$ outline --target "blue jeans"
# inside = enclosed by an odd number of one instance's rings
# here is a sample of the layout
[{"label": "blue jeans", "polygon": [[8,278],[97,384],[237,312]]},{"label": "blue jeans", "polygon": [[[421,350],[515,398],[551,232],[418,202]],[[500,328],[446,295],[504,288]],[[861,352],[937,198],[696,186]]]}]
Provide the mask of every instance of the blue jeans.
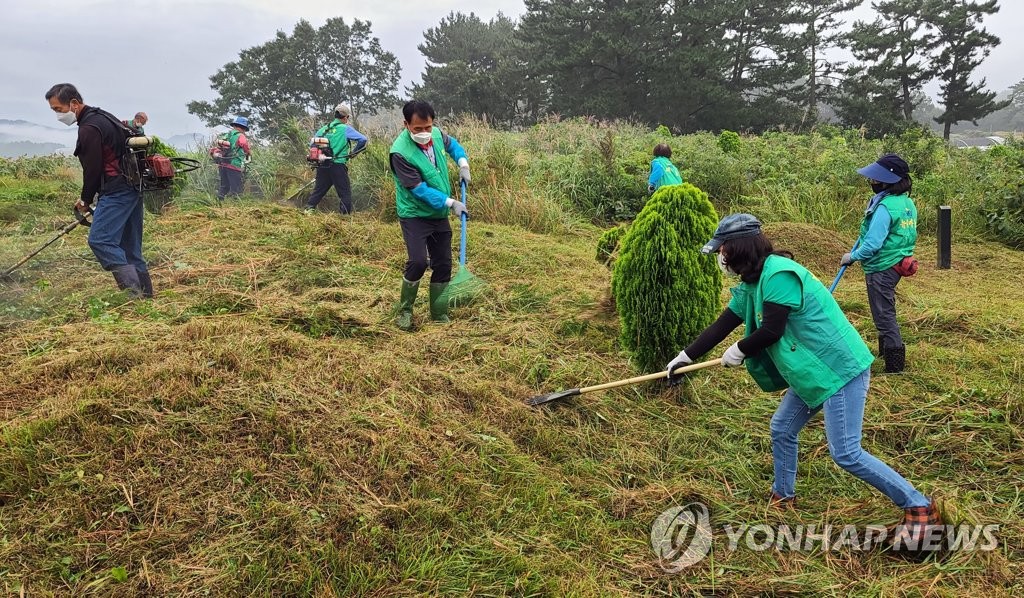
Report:
[{"label": "blue jeans", "polygon": [[861,447],[861,435],[864,411],[871,370],[866,368],[861,374],[854,378],[817,408],[811,410],[791,388],[784,396],[779,407],[772,418],[770,428],[771,432],[775,479],[772,489],[780,497],[787,498],[795,496],[798,450],[798,433],[817,411],[824,411],[826,436],[831,457],[840,467],[879,490],[901,508],[929,506],[929,499],[920,493],[902,476]]},{"label": "blue jeans", "polygon": [[147,272],[148,268],[142,256],[143,221],[143,203],[139,192],[133,188],[123,188],[101,196],[96,203],[88,238],[88,244],[102,267],[109,272],[117,267],[129,264],[134,266],[139,272]]}]

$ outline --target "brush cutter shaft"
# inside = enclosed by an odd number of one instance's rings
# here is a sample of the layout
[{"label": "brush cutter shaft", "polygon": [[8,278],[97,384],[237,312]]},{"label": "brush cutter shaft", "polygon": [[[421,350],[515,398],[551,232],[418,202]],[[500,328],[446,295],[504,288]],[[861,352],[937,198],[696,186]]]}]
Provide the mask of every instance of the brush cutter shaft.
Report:
[{"label": "brush cutter shaft", "polygon": [[[651,381],[659,380],[666,378],[666,371],[656,373],[589,387],[580,388],[580,394],[599,391]],[[681,374],[706,368],[722,364],[722,358],[676,368],[672,374]]]},{"label": "brush cutter shaft", "polygon": [[44,244],[29,254],[25,256],[15,264],[9,268],[0,275],[6,277],[61,238],[80,225],[90,226],[88,215],[92,215],[93,210],[87,207],[87,213],[83,214],[77,210],[74,210],[76,219],[64,227],[52,238]]}]

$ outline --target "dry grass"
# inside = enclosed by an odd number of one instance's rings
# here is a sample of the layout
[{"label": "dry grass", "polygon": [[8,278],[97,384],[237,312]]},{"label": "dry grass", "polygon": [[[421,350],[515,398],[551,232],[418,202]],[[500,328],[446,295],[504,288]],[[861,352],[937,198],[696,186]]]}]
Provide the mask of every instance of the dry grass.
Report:
[{"label": "dry grass", "polygon": [[[617,322],[601,305],[609,283],[607,270],[593,259],[596,228],[550,236],[480,222],[471,229],[470,266],[488,285],[488,294],[445,327],[426,322],[426,305],[417,306],[418,331],[404,335],[389,323],[404,256],[398,227],[370,217],[301,216],[289,208],[245,203],[234,208],[173,211],[149,223],[146,242],[159,295],[152,301],[127,303],[90,259],[81,233],[0,287],[5,309],[0,327],[0,585],[30,595],[628,595],[1020,595],[1024,588],[1021,480],[1024,472],[1021,339],[1024,311],[1013,290],[1024,286],[1024,257],[995,245],[956,246],[953,271],[935,271],[929,240],[922,241],[922,272],[900,285],[900,314],[910,346],[906,376],[874,378],[865,428],[865,445],[942,500],[954,520],[1001,524],[999,552],[955,555],[944,563],[913,564],[877,554],[724,552],[676,576],[660,572],[647,542],[650,523],[664,508],[698,499],[710,505],[715,523],[885,523],[898,515],[885,498],[837,468],[827,456],[820,419],[805,431],[799,484],[800,512],[778,515],[766,512],[763,499],[772,475],[767,421],[778,399],[759,392],[740,371],[697,374],[683,391],[635,388],[584,397],[549,409],[529,409],[521,402],[533,394],[634,375],[616,344]],[[808,225],[776,225],[770,232],[825,280],[850,240]],[[851,271],[838,290],[839,300],[865,336],[874,341],[860,272]],[[0,259],[4,264],[43,236],[10,231],[0,242]]]}]

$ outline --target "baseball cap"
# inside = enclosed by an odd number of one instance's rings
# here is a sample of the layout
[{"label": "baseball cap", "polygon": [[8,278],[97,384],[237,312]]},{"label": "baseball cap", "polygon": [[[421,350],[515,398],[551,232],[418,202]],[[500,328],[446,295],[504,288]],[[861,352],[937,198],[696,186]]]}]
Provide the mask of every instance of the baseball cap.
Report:
[{"label": "baseball cap", "polygon": [[752,215],[744,213],[727,215],[720,222],[712,238],[702,247],[701,252],[707,254],[718,252],[725,241],[753,236],[761,234],[761,222]]}]

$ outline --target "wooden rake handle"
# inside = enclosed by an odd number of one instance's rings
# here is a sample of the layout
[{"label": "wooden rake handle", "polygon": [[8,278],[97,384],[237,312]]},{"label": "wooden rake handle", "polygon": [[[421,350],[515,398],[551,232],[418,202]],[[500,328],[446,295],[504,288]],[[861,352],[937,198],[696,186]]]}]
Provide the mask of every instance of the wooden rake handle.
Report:
[{"label": "wooden rake handle", "polygon": [[[588,387],[580,388],[580,394],[605,390],[651,381],[662,379],[667,379],[668,375],[666,371],[656,373],[632,378]],[[722,358],[712,360],[695,364],[679,367],[673,371],[673,374],[682,374],[722,364]]]}]

